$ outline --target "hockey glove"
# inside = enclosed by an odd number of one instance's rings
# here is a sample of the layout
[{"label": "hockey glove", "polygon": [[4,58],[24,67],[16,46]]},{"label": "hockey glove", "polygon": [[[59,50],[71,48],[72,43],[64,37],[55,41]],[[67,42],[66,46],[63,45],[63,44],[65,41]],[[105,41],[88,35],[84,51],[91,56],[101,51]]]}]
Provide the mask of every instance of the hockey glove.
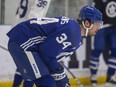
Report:
[{"label": "hockey glove", "polygon": [[66,73],[64,72],[64,68],[62,66],[62,69],[60,64],[60,68],[59,71],[57,71],[51,75],[54,77],[54,78],[56,82],[56,87],[70,87],[69,79],[67,77]]}]

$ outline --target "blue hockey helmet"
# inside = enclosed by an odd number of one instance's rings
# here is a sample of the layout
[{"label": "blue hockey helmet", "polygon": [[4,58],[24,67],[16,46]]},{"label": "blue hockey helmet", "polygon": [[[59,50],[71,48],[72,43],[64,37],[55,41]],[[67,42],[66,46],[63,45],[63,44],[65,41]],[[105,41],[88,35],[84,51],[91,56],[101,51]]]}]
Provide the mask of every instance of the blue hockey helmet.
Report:
[{"label": "blue hockey helmet", "polygon": [[83,7],[82,7],[79,13],[80,20],[83,21],[87,19],[88,19],[92,22],[90,23],[98,22],[102,22],[102,14],[99,10],[94,7],[88,5]]},{"label": "blue hockey helmet", "polygon": [[[96,22],[100,24],[101,27],[103,24],[102,18],[102,14],[99,10],[94,7],[88,5],[83,7],[82,7],[80,11],[79,12],[79,20],[82,21],[82,24],[86,30],[86,35],[84,36],[87,36],[88,32],[88,30],[92,28],[93,24]],[[85,20],[89,20],[91,24],[91,26],[89,28],[85,27],[84,22]]]}]

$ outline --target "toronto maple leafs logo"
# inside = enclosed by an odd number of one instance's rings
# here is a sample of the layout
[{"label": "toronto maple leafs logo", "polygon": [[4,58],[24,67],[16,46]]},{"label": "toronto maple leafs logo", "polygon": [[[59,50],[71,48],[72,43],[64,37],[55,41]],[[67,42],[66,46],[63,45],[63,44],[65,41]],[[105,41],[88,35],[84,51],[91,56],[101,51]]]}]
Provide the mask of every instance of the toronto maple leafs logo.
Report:
[{"label": "toronto maple leafs logo", "polygon": [[116,2],[112,1],[108,3],[106,7],[106,15],[111,18],[112,18],[116,17]]},{"label": "toronto maple leafs logo", "polygon": [[37,6],[40,7],[44,8],[47,4],[48,2],[45,0],[38,0],[38,2]]}]

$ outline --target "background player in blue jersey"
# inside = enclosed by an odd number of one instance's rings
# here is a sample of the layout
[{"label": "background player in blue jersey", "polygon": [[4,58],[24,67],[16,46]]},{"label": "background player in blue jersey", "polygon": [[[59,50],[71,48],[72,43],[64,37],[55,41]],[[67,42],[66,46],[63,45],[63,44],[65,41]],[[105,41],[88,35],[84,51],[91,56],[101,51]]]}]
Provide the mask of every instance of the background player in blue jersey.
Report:
[{"label": "background player in blue jersey", "polygon": [[70,84],[66,74],[65,75],[64,69],[59,63],[60,59],[66,58],[73,54],[76,50],[81,44],[82,35],[83,36],[91,35],[91,36],[95,35],[98,30],[101,26],[102,22],[102,15],[100,11],[95,8],[91,6],[85,6],[80,10],[79,15],[79,19],[78,17],[79,23],[77,20],[71,19],[67,17],[63,17],[43,18],[34,18],[20,23],[13,27],[12,30],[7,33],[8,38],[9,36],[8,49],[18,69],[25,80],[29,81],[33,81],[36,85],[38,87],[70,87]]},{"label": "background player in blue jersey", "polygon": [[[103,15],[104,26],[103,27],[95,36],[94,41],[94,49],[92,51],[90,61],[91,78],[91,83],[92,81],[93,86],[96,86],[97,82],[97,74],[99,63],[100,62],[99,59],[100,54],[103,52],[107,45],[108,45],[108,47],[110,51],[109,54],[110,52],[110,58],[107,59],[108,70],[107,73],[106,86],[108,87],[112,87],[111,84],[114,83],[115,83],[114,85],[116,85],[116,76],[115,78],[116,66],[116,0],[94,0],[95,4],[95,7],[101,11]],[[102,5],[102,9],[101,7]]]}]

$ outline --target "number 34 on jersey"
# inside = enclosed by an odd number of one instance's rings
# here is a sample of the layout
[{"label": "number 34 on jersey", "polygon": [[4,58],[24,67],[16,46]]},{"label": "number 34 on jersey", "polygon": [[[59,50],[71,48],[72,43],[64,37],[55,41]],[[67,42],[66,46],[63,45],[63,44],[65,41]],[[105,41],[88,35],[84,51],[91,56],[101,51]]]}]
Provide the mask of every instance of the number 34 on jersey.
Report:
[{"label": "number 34 on jersey", "polygon": [[62,49],[68,48],[67,47],[72,45],[72,43],[70,42],[65,41],[67,40],[67,35],[64,33],[62,33],[61,36],[57,37],[56,36],[56,40],[58,43],[63,45],[63,48]]}]

